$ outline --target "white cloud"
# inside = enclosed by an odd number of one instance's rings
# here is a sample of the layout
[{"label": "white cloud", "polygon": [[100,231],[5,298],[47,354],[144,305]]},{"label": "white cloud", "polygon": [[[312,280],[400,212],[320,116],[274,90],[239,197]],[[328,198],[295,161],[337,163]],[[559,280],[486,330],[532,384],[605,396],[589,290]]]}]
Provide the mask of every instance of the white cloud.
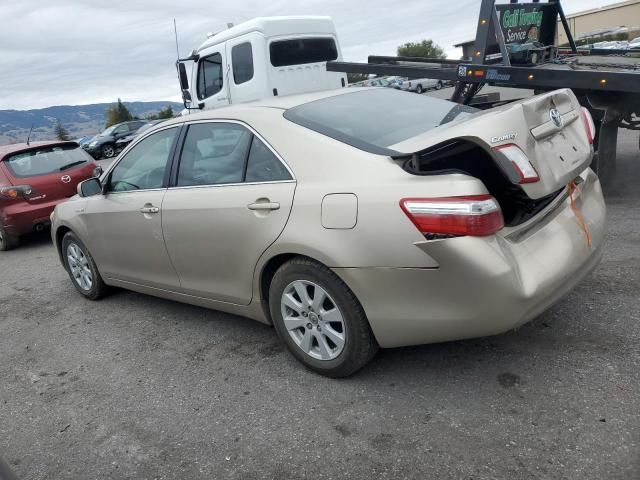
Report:
[{"label": "white cloud", "polygon": [[[212,2],[208,0],[136,0],[112,0],[107,2],[92,0],[22,0],[0,3],[0,108],[25,109],[60,104],[81,104],[115,100],[118,96],[126,100],[177,100],[179,96],[175,66],[175,50],[172,18],[178,20],[181,54],[185,55],[204,40],[207,32],[223,30],[227,22],[239,23],[257,16],[308,14],[329,15],[334,18],[345,58],[354,61],[366,61],[368,54],[393,55],[397,46],[405,42],[431,38],[454,57],[461,55],[452,44],[473,38],[480,0],[348,0],[274,0],[268,3],[251,0],[236,0],[232,2]],[[566,13],[607,4],[613,0],[564,0]]]}]

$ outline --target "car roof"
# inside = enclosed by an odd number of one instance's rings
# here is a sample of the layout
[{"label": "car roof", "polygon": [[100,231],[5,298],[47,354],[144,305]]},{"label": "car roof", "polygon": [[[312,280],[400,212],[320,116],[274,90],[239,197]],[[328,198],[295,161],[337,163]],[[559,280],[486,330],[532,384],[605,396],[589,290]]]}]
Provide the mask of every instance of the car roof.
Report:
[{"label": "car roof", "polygon": [[39,148],[60,145],[70,144],[74,144],[78,146],[77,142],[73,141],[67,141],[54,140],[50,141],[38,141],[30,142],[29,144],[25,143],[20,143],[5,145],[0,145],[0,161],[4,160],[4,158],[10,155],[15,153],[38,149]]},{"label": "car roof", "polygon": [[179,124],[188,121],[192,121],[212,119],[223,119],[227,118],[234,119],[237,115],[241,115],[250,111],[256,108],[269,108],[282,110],[286,110],[303,104],[322,99],[341,95],[354,93],[360,91],[370,91],[376,87],[347,87],[339,89],[277,97],[251,102],[231,105],[215,109],[207,110],[167,120],[161,124],[163,128],[173,124]]}]

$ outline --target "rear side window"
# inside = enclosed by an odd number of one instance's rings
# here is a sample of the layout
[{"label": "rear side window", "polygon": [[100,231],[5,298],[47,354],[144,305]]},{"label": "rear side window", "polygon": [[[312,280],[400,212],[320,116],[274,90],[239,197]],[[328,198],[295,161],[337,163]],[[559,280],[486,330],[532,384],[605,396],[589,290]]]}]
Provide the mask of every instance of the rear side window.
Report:
[{"label": "rear side window", "polygon": [[252,143],[247,165],[246,177],[245,182],[266,182],[273,181],[292,180],[291,175],[282,163],[264,143],[254,136]]},{"label": "rear side window", "polygon": [[254,74],[254,69],[252,47],[250,43],[246,42],[232,47],[231,51],[233,70],[234,80],[235,84],[242,84],[252,79]]},{"label": "rear side window", "polygon": [[471,107],[423,95],[417,95],[388,88],[363,90],[329,97],[296,106],[285,111],[284,117],[293,122],[347,144],[369,152],[384,155],[397,155],[389,147],[454,120],[464,118],[480,110]]},{"label": "rear side window", "polygon": [[5,162],[10,172],[17,177],[28,177],[45,175],[60,172],[78,166],[85,164],[90,159],[84,151],[75,144],[63,145],[65,144],[41,148],[25,152],[14,154],[8,157]]},{"label": "rear side window", "polygon": [[337,50],[335,42],[332,38],[301,38],[288,40],[275,41],[270,44],[270,52],[271,64],[276,67],[313,63],[336,60],[338,56]]},{"label": "rear side window", "polygon": [[201,59],[198,64],[197,87],[197,95],[200,100],[207,98],[217,93],[222,89],[223,83],[222,58],[220,53],[216,53]]}]

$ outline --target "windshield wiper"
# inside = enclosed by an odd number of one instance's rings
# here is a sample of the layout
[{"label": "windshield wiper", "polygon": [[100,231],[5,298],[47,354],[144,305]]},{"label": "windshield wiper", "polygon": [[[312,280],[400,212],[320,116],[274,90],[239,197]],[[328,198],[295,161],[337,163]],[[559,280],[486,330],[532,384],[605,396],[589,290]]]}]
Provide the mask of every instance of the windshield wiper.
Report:
[{"label": "windshield wiper", "polygon": [[82,161],[77,161],[63,166],[59,168],[59,171],[63,171],[65,170],[81,164],[86,163],[86,160],[80,160]]}]

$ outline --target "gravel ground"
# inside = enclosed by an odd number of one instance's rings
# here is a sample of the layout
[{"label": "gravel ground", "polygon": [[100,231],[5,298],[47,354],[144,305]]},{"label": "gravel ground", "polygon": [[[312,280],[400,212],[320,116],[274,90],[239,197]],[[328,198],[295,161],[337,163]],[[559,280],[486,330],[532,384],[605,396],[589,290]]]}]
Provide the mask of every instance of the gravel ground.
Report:
[{"label": "gravel ground", "polygon": [[621,135],[618,174],[608,193],[610,229],[604,260],[597,270],[557,306],[515,332],[484,339],[382,351],[370,365],[349,380],[329,380],[304,370],[282,349],[272,328],[242,318],[123,291],[95,303],[84,301],[75,291],[59,263],[47,235],[29,237],[22,248],[0,256],[0,453],[22,479],[136,479],[381,478],[640,479],[640,208],[638,134],[626,132]]}]

